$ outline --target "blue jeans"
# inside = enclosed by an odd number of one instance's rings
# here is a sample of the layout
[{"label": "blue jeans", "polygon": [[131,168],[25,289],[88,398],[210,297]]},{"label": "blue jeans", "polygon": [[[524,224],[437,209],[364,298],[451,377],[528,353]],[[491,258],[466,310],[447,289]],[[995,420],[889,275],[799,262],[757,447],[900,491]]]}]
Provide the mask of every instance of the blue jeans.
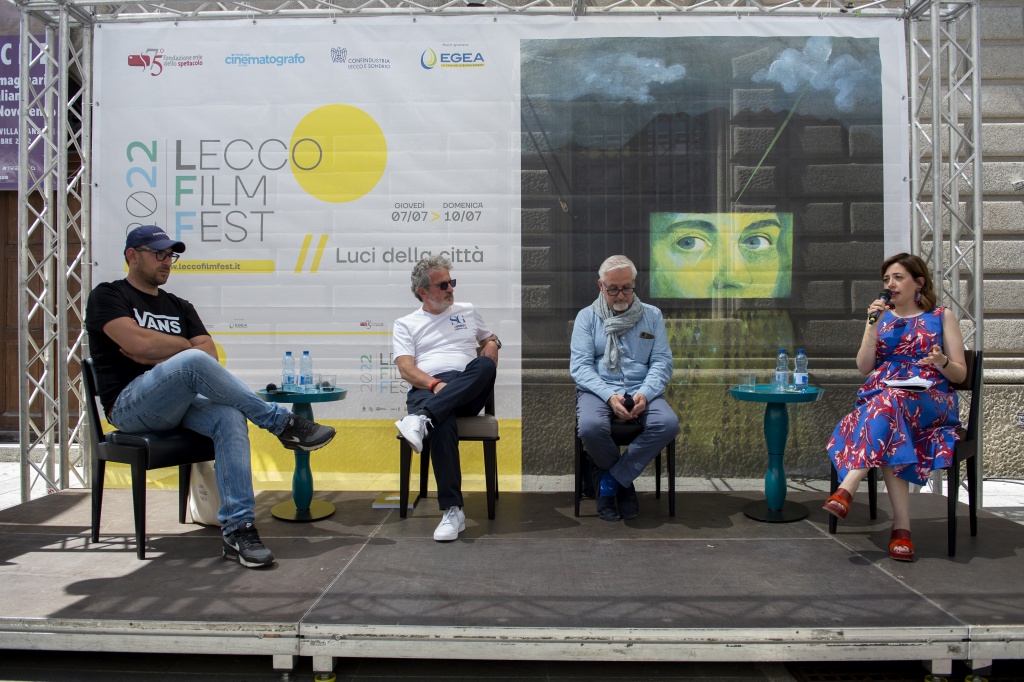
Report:
[{"label": "blue jeans", "polygon": [[126,433],[166,430],[181,426],[207,436],[214,440],[217,483],[222,502],[218,515],[224,536],[254,519],[255,503],[251,470],[247,420],[277,435],[286,427],[290,412],[287,406],[264,401],[208,354],[198,349],[189,349],[155,366],[129,383],[118,396],[109,415],[110,423]]},{"label": "blue jeans", "polygon": [[483,409],[493,389],[496,377],[496,365],[490,358],[479,356],[468,363],[463,372],[449,371],[433,375],[447,384],[435,395],[430,390],[412,387],[407,396],[407,408],[410,415],[422,409],[430,411],[433,416],[431,429],[429,433],[430,455],[437,486],[439,507],[445,509],[454,506],[463,506],[461,467],[458,442],[457,417],[475,416]]},{"label": "blue jeans", "polygon": [[586,451],[599,469],[609,471],[621,485],[628,487],[668,443],[675,438],[679,431],[678,418],[663,396],[652,399],[637,420],[643,426],[643,430],[628,446],[620,457],[619,448],[611,439],[611,420],[614,414],[610,406],[594,394],[577,389],[577,411],[579,436]]}]

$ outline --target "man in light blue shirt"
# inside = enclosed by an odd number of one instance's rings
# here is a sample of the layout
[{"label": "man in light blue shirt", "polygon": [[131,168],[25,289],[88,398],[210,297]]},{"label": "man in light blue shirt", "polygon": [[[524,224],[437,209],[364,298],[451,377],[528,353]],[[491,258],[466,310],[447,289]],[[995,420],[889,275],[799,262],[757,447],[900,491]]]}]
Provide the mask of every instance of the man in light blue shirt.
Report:
[{"label": "man in light blue shirt", "polygon": [[[663,395],[673,373],[673,363],[662,314],[656,307],[642,303],[634,293],[637,269],[627,256],[617,255],[607,258],[599,269],[599,295],[593,304],[579,312],[575,321],[571,343],[570,371],[577,385],[577,415],[579,436],[594,465],[594,483],[598,516],[608,522],[634,518],[640,512],[633,482],[646,466],[679,433],[678,419]],[[612,417],[638,422],[644,429],[621,455],[611,436]]]}]

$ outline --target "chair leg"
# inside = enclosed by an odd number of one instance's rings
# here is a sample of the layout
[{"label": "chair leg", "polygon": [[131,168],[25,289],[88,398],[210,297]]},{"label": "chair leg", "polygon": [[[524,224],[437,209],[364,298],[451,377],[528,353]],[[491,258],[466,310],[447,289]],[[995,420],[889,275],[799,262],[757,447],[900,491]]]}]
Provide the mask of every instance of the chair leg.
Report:
[{"label": "chair leg", "polygon": [[[831,466],[830,477],[830,495],[835,493],[839,486],[837,470]],[[831,514],[828,514],[829,534],[835,534],[837,530],[837,526],[838,518]]]},{"label": "chair leg", "polygon": [[661,495],[661,482],[662,460],[663,459],[660,450],[655,459],[656,490],[656,499],[660,499]]},{"label": "chair leg", "polygon": [[410,485],[411,466],[412,452],[409,443],[405,440],[401,438],[400,443],[400,485],[399,512],[400,518],[407,518]]},{"label": "chair leg", "polygon": [[953,463],[947,468],[947,524],[948,542],[947,553],[950,557],[955,556],[956,549],[957,515],[957,510],[959,487],[959,463],[954,459]]},{"label": "chair leg", "polygon": [[190,491],[190,481],[192,465],[179,465],[179,524],[186,524],[186,515]]},{"label": "chair leg", "polygon": [[135,522],[137,549],[137,557],[141,560],[145,559],[146,498],[146,471],[141,462],[132,462],[131,467],[133,506],[135,518]]},{"label": "chair leg", "polygon": [[977,482],[979,477],[977,468],[978,458],[975,456],[966,459],[966,468],[968,495],[970,534],[973,537],[977,535]]},{"label": "chair leg", "polygon": [[676,513],[676,504],[675,485],[676,481],[675,452],[675,443],[674,439],[667,445],[667,458],[669,502],[670,517],[675,517]]},{"label": "chair leg", "polygon": [[586,456],[582,446],[582,442],[577,434],[575,438],[574,469],[575,478],[574,497],[574,513],[575,517],[580,517],[580,504],[582,493],[584,463],[582,459]]},{"label": "chair leg", "polygon": [[427,497],[430,459],[429,452],[429,443],[424,442],[420,455],[420,498],[423,499]]},{"label": "chair leg", "polygon": [[494,470],[493,482],[494,490],[494,494],[495,500],[499,500],[499,479],[497,467],[496,454],[496,443],[493,444],[495,453],[494,458],[495,463]]},{"label": "chair leg", "polygon": [[869,512],[871,520],[877,519],[878,494],[877,489],[877,468],[870,468],[868,475]]},{"label": "chair leg", "polygon": [[92,465],[92,512],[91,516],[92,522],[92,542],[98,543],[101,518],[102,499],[104,487],[105,465],[105,461],[94,457]]},{"label": "chair leg", "polygon": [[485,476],[487,492],[487,499],[488,519],[493,520],[495,517],[495,501],[496,495],[495,484],[497,476],[496,469],[496,444],[492,441],[483,443],[484,454]]}]

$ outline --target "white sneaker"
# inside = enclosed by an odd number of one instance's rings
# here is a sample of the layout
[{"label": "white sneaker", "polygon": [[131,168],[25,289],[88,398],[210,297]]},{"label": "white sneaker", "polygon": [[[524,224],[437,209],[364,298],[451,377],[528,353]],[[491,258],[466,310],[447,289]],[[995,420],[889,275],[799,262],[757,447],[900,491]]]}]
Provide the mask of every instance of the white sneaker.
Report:
[{"label": "white sneaker", "polygon": [[433,536],[435,541],[444,542],[457,540],[459,533],[465,530],[465,515],[461,508],[453,506],[448,508],[445,512],[440,523],[436,529]]},{"label": "white sneaker", "polygon": [[395,423],[402,437],[408,441],[413,451],[420,454],[423,444],[423,440],[426,435],[427,427],[433,425],[429,418],[421,414],[414,414],[408,415]]}]

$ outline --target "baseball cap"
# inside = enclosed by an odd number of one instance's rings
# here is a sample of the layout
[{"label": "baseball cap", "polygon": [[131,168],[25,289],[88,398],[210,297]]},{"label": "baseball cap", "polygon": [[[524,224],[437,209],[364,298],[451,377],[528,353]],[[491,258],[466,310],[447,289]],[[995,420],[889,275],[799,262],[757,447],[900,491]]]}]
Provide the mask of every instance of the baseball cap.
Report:
[{"label": "baseball cap", "polygon": [[135,228],[128,233],[125,245],[125,250],[145,246],[157,251],[162,251],[170,248],[177,253],[185,252],[185,243],[173,240],[157,225],[144,225]]}]

